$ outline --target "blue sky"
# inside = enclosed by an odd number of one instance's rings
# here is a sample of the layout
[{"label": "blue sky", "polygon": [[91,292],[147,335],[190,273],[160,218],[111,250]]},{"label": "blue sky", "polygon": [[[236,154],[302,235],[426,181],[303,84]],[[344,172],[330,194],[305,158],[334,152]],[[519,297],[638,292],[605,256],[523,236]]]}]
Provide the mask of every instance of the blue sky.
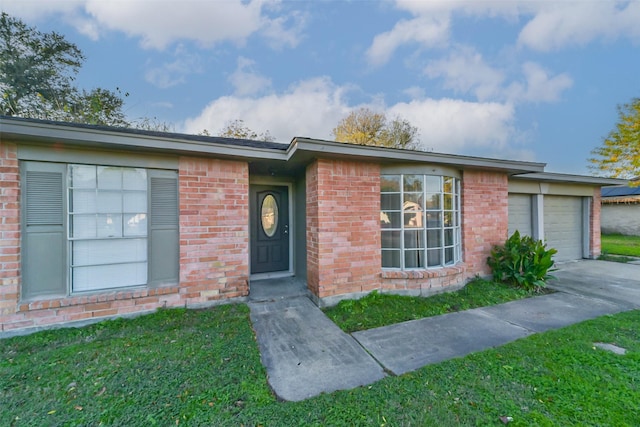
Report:
[{"label": "blue sky", "polygon": [[97,87],[128,92],[125,109],[131,120],[149,116],[171,124],[176,132],[198,133],[205,129],[216,135],[230,120],[241,119],[258,134],[268,130],[278,141],[288,142],[296,135],[332,140],[331,130],[347,113],[362,106],[386,113],[388,117],[403,117],[418,127],[423,148],[439,152],[547,162],[549,171],[586,174],[588,153],[599,144],[617,121],[616,106],[640,96],[640,1],[587,0],[577,1],[435,1],[375,1],[89,0],[0,0],[0,9],[43,31],[57,31],[79,46],[88,57],[78,77],[78,84],[87,89]]}]

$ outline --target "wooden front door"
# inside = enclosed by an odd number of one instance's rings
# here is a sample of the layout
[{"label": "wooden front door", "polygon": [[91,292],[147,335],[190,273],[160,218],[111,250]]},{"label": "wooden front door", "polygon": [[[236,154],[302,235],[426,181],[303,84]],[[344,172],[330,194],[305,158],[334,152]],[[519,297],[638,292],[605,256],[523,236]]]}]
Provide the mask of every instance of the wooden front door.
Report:
[{"label": "wooden front door", "polygon": [[284,271],[289,271],[289,221],[288,186],[276,186],[254,185],[250,189],[251,236],[250,240],[251,250],[251,274]]}]

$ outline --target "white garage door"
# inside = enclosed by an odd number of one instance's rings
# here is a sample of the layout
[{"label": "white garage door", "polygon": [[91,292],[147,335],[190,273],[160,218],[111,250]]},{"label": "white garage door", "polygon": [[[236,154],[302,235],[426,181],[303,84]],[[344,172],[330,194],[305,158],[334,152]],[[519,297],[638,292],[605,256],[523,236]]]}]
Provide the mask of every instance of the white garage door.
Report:
[{"label": "white garage door", "polygon": [[532,204],[531,195],[525,194],[509,194],[508,201],[508,232],[510,237],[517,229],[521,235],[532,235]]},{"label": "white garage door", "polygon": [[580,259],[583,257],[583,231],[582,198],[578,197],[562,196],[552,196],[544,195],[544,218],[545,238],[548,247],[559,250],[555,257],[556,261],[562,261]]}]

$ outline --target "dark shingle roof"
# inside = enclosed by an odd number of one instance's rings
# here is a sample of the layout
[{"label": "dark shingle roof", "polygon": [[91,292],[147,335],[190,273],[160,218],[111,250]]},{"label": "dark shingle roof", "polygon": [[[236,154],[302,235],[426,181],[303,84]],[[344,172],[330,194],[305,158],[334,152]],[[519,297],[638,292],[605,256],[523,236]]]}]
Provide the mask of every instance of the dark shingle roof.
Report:
[{"label": "dark shingle roof", "polygon": [[188,141],[206,142],[219,144],[257,148],[280,150],[285,151],[288,147],[288,143],[283,143],[243,139],[230,138],[214,136],[196,135],[172,132],[167,132],[118,127],[85,124],[81,123],[63,122],[7,116],[0,115],[0,118],[8,118],[12,120],[36,123],[40,123],[84,129],[120,133],[130,135],[137,135],[158,138],[176,139]]}]

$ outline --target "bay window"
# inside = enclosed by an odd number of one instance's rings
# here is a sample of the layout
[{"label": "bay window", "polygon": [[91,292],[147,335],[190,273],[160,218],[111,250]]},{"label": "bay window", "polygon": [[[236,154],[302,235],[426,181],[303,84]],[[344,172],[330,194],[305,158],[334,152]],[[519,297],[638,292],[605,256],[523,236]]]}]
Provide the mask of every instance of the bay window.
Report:
[{"label": "bay window", "polygon": [[460,214],[460,180],[450,176],[438,176],[419,174],[382,174],[381,179],[381,209],[380,216],[382,248],[382,267],[398,269],[419,269],[441,267],[455,264],[461,260]]}]

